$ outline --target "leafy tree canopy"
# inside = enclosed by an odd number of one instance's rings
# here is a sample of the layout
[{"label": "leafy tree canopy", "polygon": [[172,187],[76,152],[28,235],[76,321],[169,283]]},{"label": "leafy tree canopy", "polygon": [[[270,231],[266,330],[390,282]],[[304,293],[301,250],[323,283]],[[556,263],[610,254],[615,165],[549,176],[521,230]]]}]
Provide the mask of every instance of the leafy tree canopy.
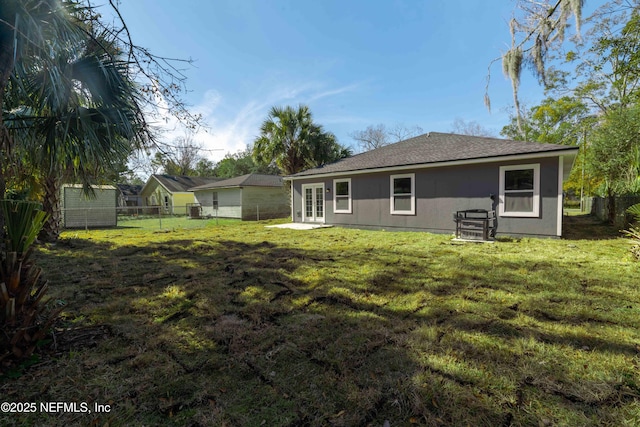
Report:
[{"label": "leafy tree canopy", "polygon": [[309,108],[303,104],[295,108],[290,106],[282,107],[272,107],[267,118],[262,124],[259,137],[255,140],[252,152],[253,158],[257,163],[265,165],[274,164],[286,175],[294,174],[303,170],[320,166],[351,155],[351,150],[337,143],[335,135],[324,130],[322,126],[314,122]]},{"label": "leafy tree canopy", "polygon": [[243,151],[236,153],[229,153],[220,161],[215,165],[215,176],[223,178],[230,178],[252,173],[269,174],[276,175],[280,172],[277,166],[270,164],[259,164],[255,162],[252,156],[253,147],[249,146]]}]

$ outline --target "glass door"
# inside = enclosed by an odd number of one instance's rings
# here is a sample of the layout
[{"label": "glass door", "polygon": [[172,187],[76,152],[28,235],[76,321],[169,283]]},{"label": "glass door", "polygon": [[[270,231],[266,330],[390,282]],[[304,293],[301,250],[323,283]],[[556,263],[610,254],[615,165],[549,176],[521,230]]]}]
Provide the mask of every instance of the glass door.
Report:
[{"label": "glass door", "polygon": [[303,222],[324,222],[324,184],[306,184],[302,186],[303,196],[304,213]]}]

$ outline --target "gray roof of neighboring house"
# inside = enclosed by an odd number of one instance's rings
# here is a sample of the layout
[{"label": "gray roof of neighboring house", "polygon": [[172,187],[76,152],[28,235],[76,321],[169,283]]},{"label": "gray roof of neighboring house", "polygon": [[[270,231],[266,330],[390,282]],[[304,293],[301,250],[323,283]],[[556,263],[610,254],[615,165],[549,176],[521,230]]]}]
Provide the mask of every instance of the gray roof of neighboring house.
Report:
[{"label": "gray roof of neighboring house", "polygon": [[254,186],[259,187],[283,187],[283,179],[281,176],[260,174],[247,174],[244,175],[207,184],[191,188],[191,191],[195,191],[221,188],[240,187]]},{"label": "gray roof of neighboring house", "polygon": [[117,187],[121,194],[127,196],[135,196],[139,195],[143,187],[143,185],[121,184],[117,184]]},{"label": "gray roof of neighboring house", "polygon": [[349,157],[330,164],[291,175],[291,178],[325,174],[403,166],[431,164],[463,160],[488,159],[517,155],[567,151],[575,151],[578,147],[561,145],[518,141],[495,138],[471,136],[445,133],[431,132],[413,138]]},{"label": "gray roof of neighboring house", "polygon": [[221,180],[221,178],[211,177],[183,176],[175,176],[163,174],[155,174],[151,176],[156,178],[166,189],[172,193],[175,192],[188,192],[191,188],[216,182]]}]

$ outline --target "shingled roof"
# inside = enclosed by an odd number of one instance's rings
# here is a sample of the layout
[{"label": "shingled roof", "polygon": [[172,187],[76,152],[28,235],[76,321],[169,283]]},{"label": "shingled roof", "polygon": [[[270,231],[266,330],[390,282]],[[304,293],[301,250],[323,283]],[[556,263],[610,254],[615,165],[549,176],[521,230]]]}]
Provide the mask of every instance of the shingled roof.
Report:
[{"label": "shingled roof", "polygon": [[188,192],[191,188],[216,182],[221,180],[221,178],[209,177],[185,176],[177,176],[162,174],[153,175],[166,189],[172,193],[177,192]]},{"label": "shingled roof", "polygon": [[262,187],[283,187],[283,178],[275,175],[257,174],[247,174],[244,175],[207,184],[191,188],[191,191],[225,188],[253,186]]},{"label": "shingled roof", "polygon": [[531,154],[537,154],[566,151],[573,153],[578,149],[573,146],[518,141],[495,138],[471,136],[454,134],[431,132],[416,137],[353,156],[324,166],[304,171],[290,176],[291,178],[344,172],[374,170],[382,168],[387,168],[416,165],[416,166],[467,160],[491,160],[509,156]]},{"label": "shingled roof", "polygon": [[143,187],[143,185],[121,184],[117,184],[117,187],[121,194],[125,196],[138,196],[140,193]]}]

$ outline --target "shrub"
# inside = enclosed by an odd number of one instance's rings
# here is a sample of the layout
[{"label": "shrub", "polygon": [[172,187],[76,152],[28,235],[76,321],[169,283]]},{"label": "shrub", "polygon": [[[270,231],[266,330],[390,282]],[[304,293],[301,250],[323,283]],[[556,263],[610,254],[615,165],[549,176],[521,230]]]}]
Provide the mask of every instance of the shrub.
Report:
[{"label": "shrub", "polygon": [[640,220],[640,203],[631,206],[627,210],[634,218],[636,223],[627,230],[624,230],[624,232],[631,240],[633,245],[631,249],[630,249],[632,253],[637,260],[640,260],[640,229],[637,224]]},{"label": "shrub", "polygon": [[39,341],[43,339],[62,308],[55,310],[47,310],[44,298],[49,284],[41,279],[41,269],[36,266],[30,258],[35,240],[42,227],[47,216],[40,208],[39,203],[9,200],[0,200],[0,204],[5,220],[6,239],[0,262],[0,373],[17,361],[32,356]]}]

